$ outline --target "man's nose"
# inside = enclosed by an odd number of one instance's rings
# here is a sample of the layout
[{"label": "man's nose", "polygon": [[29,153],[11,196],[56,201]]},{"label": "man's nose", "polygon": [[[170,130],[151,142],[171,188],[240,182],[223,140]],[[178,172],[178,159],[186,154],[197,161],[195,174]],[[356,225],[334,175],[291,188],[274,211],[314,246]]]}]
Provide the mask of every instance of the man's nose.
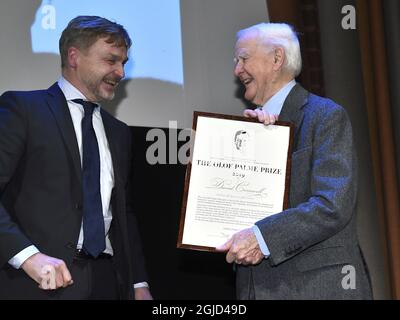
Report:
[{"label": "man's nose", "polygon": [[234,69],[234,73],[236,77],[240,77],[239,76],[243,71],[243,66],[241,62],[239,62],[235,65]]},{"label": "man's nose", "polygon": [[122,64],[118,66],[117,67],[115,71],[115,72],[121,80],[122,79],[126,76],[125,75],[124,67]]}]

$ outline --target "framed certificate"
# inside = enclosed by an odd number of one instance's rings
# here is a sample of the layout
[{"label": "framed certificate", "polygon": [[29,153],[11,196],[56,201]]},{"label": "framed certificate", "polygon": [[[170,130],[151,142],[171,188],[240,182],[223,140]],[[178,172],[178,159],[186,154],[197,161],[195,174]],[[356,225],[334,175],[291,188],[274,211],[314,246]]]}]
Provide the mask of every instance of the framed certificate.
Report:
[{"label": "framed certificate", "polygon": [[254,119],[202,112],[194,112],[193,128],[193,146],[191,154],[191,160],[187,167],[180,221],[177,247],[196,250],[215,251],[215,247],[223,244],[235,233],[241,230],[252,226],[257,221],[266,217],[280,212],[288,206],[291,153],[293,135],[292,124],[280,122],[267,126]]}]

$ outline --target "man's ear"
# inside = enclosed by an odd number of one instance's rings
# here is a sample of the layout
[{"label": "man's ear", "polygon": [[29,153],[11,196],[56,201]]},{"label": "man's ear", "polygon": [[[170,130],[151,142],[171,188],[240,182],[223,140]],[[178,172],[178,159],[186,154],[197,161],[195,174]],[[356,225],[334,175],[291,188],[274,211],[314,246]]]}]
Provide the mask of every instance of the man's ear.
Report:
[{"label": "man's ear", "polygon": [[274,70],[280,70],[285,60],[285,53],[284,49],[280,47],[276,47],[274,50],[273,54],[274,54],[273,60],[274,64]]},{"label": "man's ear", "polygon": [[67,52],[68,64],[71,68],[76,68],[78,64],[79,60],[80,52],[76,47],[70,47]]}]

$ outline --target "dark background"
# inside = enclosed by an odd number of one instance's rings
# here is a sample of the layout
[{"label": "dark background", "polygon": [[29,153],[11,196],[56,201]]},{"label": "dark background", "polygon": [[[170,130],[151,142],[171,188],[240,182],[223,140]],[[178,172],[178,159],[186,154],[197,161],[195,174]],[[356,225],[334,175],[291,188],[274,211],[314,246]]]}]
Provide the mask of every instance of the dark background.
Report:
[{"label": "dark background", "polygon": [[[146,160],[146,150],[155,141],[146,141],[146,133],[153,128],[132,127],[134,158],[133,162],[134,182],[133,197],[147,264],[147,269],[149,274],[151,291],[155,299],[223,299],[235,299],[234,280],[233,266],[225,261],[225,254],[180,249],[176,248],[186,166],[181,164],[162,164],[150,165]],[[169,129],[162,129],[166,135],[168,141]],[[178,142],[178,149],[182,145],[186,142]],[[172,133],[174,137],[179,131]]]}]

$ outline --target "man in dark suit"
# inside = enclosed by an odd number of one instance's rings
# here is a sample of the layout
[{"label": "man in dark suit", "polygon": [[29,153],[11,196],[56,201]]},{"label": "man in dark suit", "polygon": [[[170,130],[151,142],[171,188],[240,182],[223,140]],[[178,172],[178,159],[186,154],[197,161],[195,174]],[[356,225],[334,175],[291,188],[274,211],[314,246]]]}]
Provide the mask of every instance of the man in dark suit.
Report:
[{"label": "man in dark suit", "polygon": [[226,261],[236,263],[238,299],[371,299],[372,295],[367,269],[357,239],[355,208],[357,185],[357,174],[351,125],[345,109],[328,99],[319,97],[304,90],[294,79],[301,71],[301,60],[299,42],[291,27],[285,24],[263,23],[240,31],[237,36],[235,51],[235,74],[245,87],[245,98],[258,106],[255,110],[245,110],[244,116],[256,118],[268,125],[278,120],[291,122],[294,126],[294,134],[289,195],[289,208],[256,222],[253,227],[237,233],[218,249],[227,252]]},{"label": "man in dark suit", "polygon": [[71,21],[63,32],[60,41],[62,77],[47,90],[24,92],[5,92],[0,99],[0,299],[151,299],[135,215],[132,211],[130,187],[131,149],[131,138],[129,128],[103,110],[98,103],[113,98],[116,87],[124,75],[124,66],[131,41],[126,31],[121,25],[96,16],[79,16]]}]

